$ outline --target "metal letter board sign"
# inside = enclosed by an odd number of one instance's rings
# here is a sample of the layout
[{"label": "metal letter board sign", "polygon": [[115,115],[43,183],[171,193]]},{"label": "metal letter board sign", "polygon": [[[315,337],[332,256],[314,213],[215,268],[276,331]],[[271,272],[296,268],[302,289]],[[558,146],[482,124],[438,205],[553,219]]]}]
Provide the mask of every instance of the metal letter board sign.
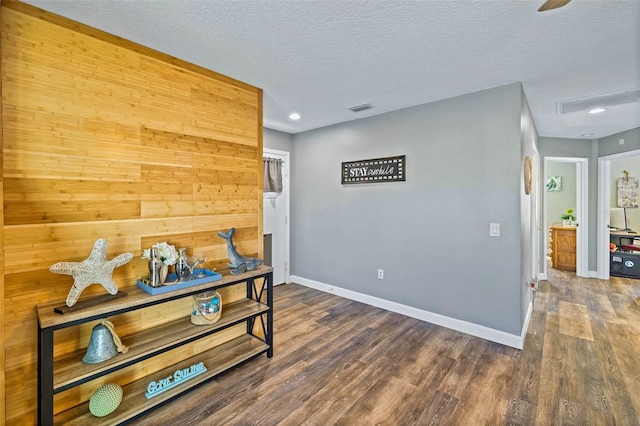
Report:
[{"label": "metal letter board sign", "polygon": [[406,181],[406,169],[405,164],[406,160],[406,156],[399,156],[376,159],[347,162],[342,162],[342,184],[354,184],[383,182]]}]

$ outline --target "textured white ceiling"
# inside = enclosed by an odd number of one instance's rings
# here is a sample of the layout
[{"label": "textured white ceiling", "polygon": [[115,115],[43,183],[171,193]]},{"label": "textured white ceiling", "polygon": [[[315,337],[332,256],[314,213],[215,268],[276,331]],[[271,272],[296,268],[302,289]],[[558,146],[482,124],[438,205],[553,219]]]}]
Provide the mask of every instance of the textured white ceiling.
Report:
[{"label": "textured white ceiling", "polygon": [[[640,88],[640,0],[574,0],[562,8],[541,13],[535,11],[544,0],[424,0],[418,1],[378,0],[26,0],[31,4],[254,85],[264,90],[264,126],[273,129],[295,133],[520,81],[523,85],[540,136],[580,138],[582,134],[591,133],[597,138],[640,126],[640,102],[612,107],[601,115],[589,115],[582,111],[561,115],[557,113],[556,102]],[[358,113],[350,112],[347,107],[366,102],[373,104],[373,109]],[[300,112],[302,119],[294,123],[287,118],[291,111]]]}]

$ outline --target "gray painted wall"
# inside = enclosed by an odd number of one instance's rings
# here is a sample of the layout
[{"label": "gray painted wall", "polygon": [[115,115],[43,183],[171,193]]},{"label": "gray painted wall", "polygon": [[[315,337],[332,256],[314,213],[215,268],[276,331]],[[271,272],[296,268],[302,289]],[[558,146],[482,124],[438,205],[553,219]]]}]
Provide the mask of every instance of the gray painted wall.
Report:
[{"label": "gray painted wall", "polygon": [[[522,328],[521,220],[523,136],[521,132],[522,92],[520,83],[293,135],[292,162],[292,227],[291,252],[292,274],[306,278],[518,335]],[[390,156],[407,155],[407,182],[340,185],[341,162]],[[501,237],[489,237],[489,222],[501,223]],[[385,270],[385,280],[377,280],[378,268]]]},{"label": "gray painted wall", "polygon": [[539,144],[540,155],[543,157],[567,157],[590,158],[592,151],[592,145],[591,140],[579,139],[558,138],[540,137],[538,146]]},{"label": "gray painted wall", "polygon": [[576,209],[576,198],[577,192],[576,183],[576,164],[565,162],[553,162],[548,162],[545,177],[550,176],[562,176],[561,191],[547,191],[546,196],[547,207],[546,208],[546,220],[549,227],[556,223],[562,223],[561,217],[567,208]]},{"label": "gray painted wall", "polygon": [[292,152],[293,148],[293,138],[291,134],[286,133],[275,130],[264,128],[263,131],[263,147],[283,151]]},{"label": "gray painted wall", "polygon": [[[640,149],[640,128],[636,128],[628,131],[623,132],[600,139],[599,144],[598,156],[600,157],[636,150]],[[624,145],[619,143],[620,139],[624,139]]]}]

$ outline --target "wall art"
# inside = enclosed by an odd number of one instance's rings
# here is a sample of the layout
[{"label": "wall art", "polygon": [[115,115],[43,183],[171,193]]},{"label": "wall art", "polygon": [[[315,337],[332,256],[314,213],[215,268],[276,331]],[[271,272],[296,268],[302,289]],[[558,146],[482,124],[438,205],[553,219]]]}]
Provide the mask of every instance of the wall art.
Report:
[{"label": "wall art", "polygon": [[562,179],[561,176],[548,176],[546,179],[546,185],[547,191],[560,191],[561,189],[561,183]]},{"label": "wall art", "polygon": [[392,157],[348,162],[342,162],[342,175],[341,184],[347,184],[372,183],[406,181],[406,155]]},{"label": "wall art", "polygon": [[638,208],[640,204],[639,182],[637,178],[628,176],[628,172],[625,170],[626,177],[617,179],[617,199],[618,207],[627,208]]},{"label": "wall art", "polygon": [[530,156],[526,156],[525,158],[524,165],[524,174],[523,172],[524,182],[525,194],[530,194],[532,185],[532,161]]}]

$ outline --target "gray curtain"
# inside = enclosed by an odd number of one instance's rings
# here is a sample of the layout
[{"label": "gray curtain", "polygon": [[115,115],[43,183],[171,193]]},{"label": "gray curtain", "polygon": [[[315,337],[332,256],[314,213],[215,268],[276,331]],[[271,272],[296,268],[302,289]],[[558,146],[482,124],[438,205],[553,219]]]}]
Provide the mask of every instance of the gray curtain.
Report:
[{"label": "gray curtain", "polygon": [[264,179],[263,177],[264,188],[263,192],[273,192],[282,193],[282,160],[268,157],[263,157],[263,167]]}]

